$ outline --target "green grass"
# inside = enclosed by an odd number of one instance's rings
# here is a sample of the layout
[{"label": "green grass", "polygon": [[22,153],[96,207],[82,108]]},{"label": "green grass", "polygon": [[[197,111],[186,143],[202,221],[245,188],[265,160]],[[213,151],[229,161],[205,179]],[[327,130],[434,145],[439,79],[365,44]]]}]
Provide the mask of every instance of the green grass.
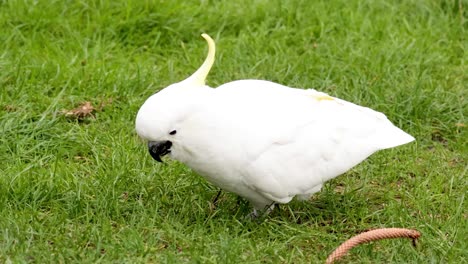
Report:
[{"label": "green grass", "polygon": [[[423,235],[416,250],[405,240],[384,241],[355,248],[344,263],[462,263],[468,261],[467,187],[467,107],[468,77],[467,56],[468,2],[451,0],[367,1],[246,1],[23,1],[0,1],[0,262],[13,263],[178,263],[322,263],[330,252],[346,239],[365,230],[380,227],[406,227],[419,229]],[[204,60],[206,45],[200,35],[204,31],[217,40],[218,57],[207,83],[213,87],[232,80],[253,78],[270,80],[294,87],[312,87],[338,97],[382,111],[396,124],[417,138],[416,142],[396,149],[379,152],[346,174],[331,181],[309,202],[292,202],[259,222],[244,219],[250,205],[225,192],[216,210],[210,210],[210,200],[218,190],[182,164],[171,162],[161,165],[153,161],[133,129],[136,112],[147,97],[169,84],[186,79]],[[111,100],[100,112],[82,122],[63,117],[62,110],[75,108],[80,102],[91,101],[94,105]]]}]

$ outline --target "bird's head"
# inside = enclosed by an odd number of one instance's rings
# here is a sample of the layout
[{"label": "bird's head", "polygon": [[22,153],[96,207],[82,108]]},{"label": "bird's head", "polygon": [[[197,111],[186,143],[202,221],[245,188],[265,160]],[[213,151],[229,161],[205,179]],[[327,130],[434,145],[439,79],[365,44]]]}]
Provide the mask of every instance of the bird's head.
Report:
[{"label": "bird's head", "polygon": [[148,98],[139,110],[136,119],[136,132],[140,137],[148,142],[148,148],[151,155],[156,161],[162,162],[161,157],[172,152],[173,145],[180,143],[180,135],[186,132],[181,130],[181,124],[200,102],[211,89],[205,85],[205,80],[214,62],[215,54],[215,44],[212,38],[206,34],[201,34],[208,44],[208,54],[204,62],[198,70],[186,79],[178,83],[173,84],[165,88]]}]

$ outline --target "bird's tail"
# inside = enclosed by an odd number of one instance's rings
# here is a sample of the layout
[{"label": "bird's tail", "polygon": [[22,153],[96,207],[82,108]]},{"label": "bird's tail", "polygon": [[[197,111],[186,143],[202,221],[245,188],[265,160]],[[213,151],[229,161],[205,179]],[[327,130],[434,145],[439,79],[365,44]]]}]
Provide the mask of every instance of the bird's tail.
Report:
[{"label": "bird's tail", "polygon": [[383,129],[382,133],[379,133],[379,140],[378,138],[380,148],[382,149],[386,149],[395,147],[406,144],[415,140],[415,138],[409,134],[405,132],[392,124],[390,126],[386,126],[381,129]]}]

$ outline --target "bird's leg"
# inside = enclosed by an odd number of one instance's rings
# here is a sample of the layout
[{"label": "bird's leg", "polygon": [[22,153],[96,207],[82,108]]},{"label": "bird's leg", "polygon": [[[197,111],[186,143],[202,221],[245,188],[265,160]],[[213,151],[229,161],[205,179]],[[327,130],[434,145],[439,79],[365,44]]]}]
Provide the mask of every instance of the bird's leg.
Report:
[{"label": "bird's leg", "polygon": [[216,205],[217,202],[220,195],[221,195],[222,191],[222,189],[219,189],[218,193],[217,194],[212,201],[212,204],[215,205]]},{"label": "bird's leg", "polygon": [[253,219],[257,219],[262,218],[266,216],[272,212],[274,210],[275,206],[275,202],[273,202],[270,204],[265,206],[263,210],[257,210],[255,207],[253,210],[249,215],[250,218]]},{"label": "bird's leg", "polygon": [[249,214],[250,218],[253,219],[257,219],[259,216],[258,211],[254,208],[252,212],[252,213]]},{"label": "bird's leg", "polygon": [[217,206],[218,199],[220,196],[222,192],[222,188],[221,190],[220,188],[217,194],[211,202],[211,206],[210,206],[212,210],[216,209],[216,204]]},{"label": "bird's leg", "polygon": [[272,203],[266,206],[265,207],[263,211],[263,216],[267,216],[268,215],[274,210],[275,206],[275,202],[273,201]]}]

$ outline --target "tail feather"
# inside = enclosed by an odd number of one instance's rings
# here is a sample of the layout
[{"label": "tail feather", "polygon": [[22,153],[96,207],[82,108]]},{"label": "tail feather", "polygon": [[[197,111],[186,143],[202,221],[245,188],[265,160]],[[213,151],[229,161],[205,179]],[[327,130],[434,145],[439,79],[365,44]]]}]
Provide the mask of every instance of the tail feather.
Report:
[{"label": "tail feather", "polygon": [[386,149],[395,147],[406,144],[415,140],[415,138],[392,124],[391,126],[386,126],[384,129],[383,133],[380,134],[379,139],[378,139],[380,144],[379,144],[381,149]]}]

